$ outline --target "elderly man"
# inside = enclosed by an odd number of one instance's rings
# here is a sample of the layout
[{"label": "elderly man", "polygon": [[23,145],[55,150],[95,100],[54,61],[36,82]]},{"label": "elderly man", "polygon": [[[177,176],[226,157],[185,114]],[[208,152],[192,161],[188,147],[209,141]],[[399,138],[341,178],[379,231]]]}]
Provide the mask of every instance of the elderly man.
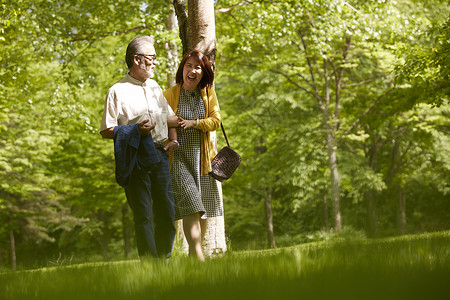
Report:
[{"label": "elderly man", "polygon": [[107,93],[101,126],[100,133],[103,138],[114,139],[114,146],[116,170],[116,181],[124,188],[128,203],[133,211],[136,238],[138,250],[140,257],[149,256],[167,258],[171,256],[176,231],[174,225],[174,203],[168,155],[178,146],[176,135],[177,118],[168,104],[158,83],[152,79],[157,61],[152,39],[147,36],[141,36],[131,41],[127,48],[125,57],[129,72],[122,80],[112,86]]}]

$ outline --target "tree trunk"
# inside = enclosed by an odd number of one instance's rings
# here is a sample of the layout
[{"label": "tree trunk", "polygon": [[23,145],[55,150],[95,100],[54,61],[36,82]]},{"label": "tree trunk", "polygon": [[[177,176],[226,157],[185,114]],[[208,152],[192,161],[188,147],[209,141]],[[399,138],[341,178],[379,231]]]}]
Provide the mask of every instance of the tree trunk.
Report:
[{"label": "tree trunk", "polygon": [[217,50],[216,47],[215,26],[214,11],[214,0],[188,0],[189,14],[187,12],[185,2],[184,0],[174,0],[173,3],[178,22],[179,30],[179,34],[183,47],[183,55],[187,52],[194,49],[202,51],[210,60],[210,61],[214,68]]},{"label": "tree trunk", "polygon": [[342,225],[340,209],[339,181],[339,174],[338,170],[336,149],[335,136],[335,132],[333,132],[333,127],[329,123],[329,115],[328,104],[323,108],[324,121],[324,125],[326,133],[326,141],[327,145],[328,161],[330,170],[331,188],[331,200],[333,211],[334,226],[334,230],[338,231],[342,229]]},{"label": "tree trunk", "polygon": [[404,188],[400,188],[398,202],[398,222],[397,220],[398,228],[398,233],[403,236],[406,232],[406,200],[405,195]]},{"label": "tree trunk", "polygon": [[214,66],[217,51],[216,46],[215,26],[214,5],[214,0],[188,0],[188,9],[189,7],[187,38],[188,38],[188,50],[194,49],[202,51],[209,59],[212,66]]},{"label": "tree trunk", "polygon": [[108,222],[108,214],[101,210],[100,209],[97,213],[97,220],[102,223],[101,229],[101,233],[97,235],[94,236],[95,239],[100,248],[102,256],[104,261],[108,261],[110,260],[108,252],[108,247],[110,239],[110,233],[107,222]]},{"label": "tree trunk", "polygon": [[366,192],[367,203],[368,233],[369,237],[375,237],[377,234],[377,223],[376,202],[376,198],[373,190],[370,190]]},{"label": "tree trunk", "polygon": [[329,222],[328,205],[327,196],[327,192],[325,189],[324,193],[323,204],[323,211],[322,209],[323,215],[323,226],[325,230],[329,230]]},{"label": "tree trunk", "polygon": [[335,146],[335,138],[333,133],[329,132],[327,134],[327,141],[328,157],[331,176],[331,183],[332,187],[331,192],[331,198],[333,210],[334,218],[334,228],[337,232],[342,229],[342,225],[340,209],[339,183],[339,175],[337,163],[337,158]]},{"label": "tree trunk", "polygon": [[270,192],[271,191],[267,191],[265,195],[265,211],[266,223],[268,242],[268,247],[271,248],[276,248],[276,245],[274,237],[273,224],[272,207],[271,200],[272,196]]},{"label": "tree trunk", "polygon": [[12,223],[12,219],[10,219],[10,229],[9,233],[10,243],[11,261],[11,268],[14,272],[16,269],[17,262],[16,259],[16,255],[15,240]]},{"label": "tree trunk", "polygon": [[[375,237],[377,234],[377,207],[376,196],[378,195],[376,191],[371,189],[365,193],[365,197],[367,202],[367,232],[369,237]],[[366,154],[366,158],[368,158],[370,167],[376,174],[378,171],[377,162],[377,158],[378,154],[381,144],[376,141],[371,147],[369,151]]]},{"label": "tree trunk", "polygon": [[[176,44],[166,43],[165,47],[167,51],[168,58],[167,73],[167,82],[168,88],[172,87],[176,85],[176,76],[178,61],[178,54]],[[170,12],[166,22],[166,30],[174,32],[177,27],[177,20],[174,9],[173,7],[170,7]]]},{"label": "tree trunk", "polygon": [[[205,236],[203,242],[203,251],[204,255],[210,257],[214,256],[218,256],[226,252],[227,248],[225,234],[225,227],[224,216],[212,218],[207,219],[207,223]],[[221,204],[223,205],[222,188],[221,183],[218,183],[220,199]]]},{"label": "tree trunk", "polygon": [[128,203],[124,203],[122,207],[122,229],[123,233],[124,251],[124,258],[127,259],[130,257],[131,249],[132,227],[132,223],[130,220],[130,215],[129,210]]},{"label": "tree trunk", "polygon": [[179,36],[182,43],[183,53],[183,55],[189,51],[189,46],[187,34],[188,30],[188,16],[186,8],[186,5],[184,0],[174,0],[173,3],[174,8],[177,18],[179,30]]},{"label": "tree trunk", "polygon": [[[215,27],[214,12],[214,0],[188,0],[188,14],[184,0],[174,0],[173,3],[178,22],[179,30],[179,34],[183,47],[183,54],[194,49],[202,51],[209,59],[214,70],[216,54],[217,51],[216,46]],[[227,250],[225,235],[224,217],[219,217],[208,219],[205,237],[203,243],[203,251],[205,256],[211,256],[223,253]],[[216,137],[216,133],[211,131],[211,137],[217,149]],[[220,200],[223,206],[222,189],[220,182],[219,187]]]},{"label": "tree trunk", "polygon": [[323,118],[324,126],[326,134],[327,151],[328,155],[328,161],[330,170],[331,184],[331,201],[333,209],[334,221],[334,229],[339,232],[342,228],[342,225],[340,209],[339,180],[339,175],[337,157],[336,133],[338,128],[337,116],[338,114],[339,98],[336,94],[335,112],[333,118],[334,123],[330,124],[330,93],[329,80],[327,68],[327,61],[324,59],[323,68],[324,71],[323,76],[325,83],[324,90],[325,94],[324,98],[325,102],[322,106]]}]

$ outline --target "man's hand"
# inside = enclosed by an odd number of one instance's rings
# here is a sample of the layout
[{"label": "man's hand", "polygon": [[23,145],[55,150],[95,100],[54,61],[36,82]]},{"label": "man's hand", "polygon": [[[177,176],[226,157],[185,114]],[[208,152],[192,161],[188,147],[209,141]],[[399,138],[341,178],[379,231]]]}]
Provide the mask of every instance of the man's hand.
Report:
[{"label": "man's hand", "polygon": [[178,121],[179,127],[180,125],[183,129],[194,128],[196,126],[197,122],[196,120],[186,120],[180,117],[178,117]]},{"label": "man's hand", "polygon": [[176,149],[178,148],[178,143],[174,142],[176,141],[171,141],[164,147],[164,152],[165,150],[166,154],[170,156],[175,150]]},{"label": "man's hand", "polygon": [[144,137],[149,136],[151,130],[155,128],[156,126],[156,122],[155,122],[151,125],[145,124],[149,122],[148,118],[147,120],[144,120],[138,123],[139,130],[142,136]]}]

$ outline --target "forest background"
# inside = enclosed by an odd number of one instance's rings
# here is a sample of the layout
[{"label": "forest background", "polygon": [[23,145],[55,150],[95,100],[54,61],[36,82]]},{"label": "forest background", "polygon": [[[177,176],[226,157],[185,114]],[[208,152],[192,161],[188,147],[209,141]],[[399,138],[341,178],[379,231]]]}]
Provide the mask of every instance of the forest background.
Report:
[{"label": "forest background", "polygon": [[[379,237],[450,229],[450,200],[449,79],[450,51],[449,6],[447,1],[341,1],[333,0],[311,1],[243,1],[215,0],[215,20],[217,47],[215,83],[224,123],[231,145],[243,158],[242,164],[230,180],[223,184],[226,232],[229,249],[235,250],[285,246],[323,239],[335,234],[351,234]],[[113,147],[111,141],[102,140],[98,132],[107,89],[127,73],[123,55],[130,40],[139,35],[153,35],[158,58],[155,80],[166,89],[183,54],[178,32],[165,24],[173,12],[173,1],[68,0],[54,1],[1,0],[0,12],[0,268],[8,268],[12,265],[27,268],[52,264],[130,258],[136,257],[131,216],[123,191],[115,182]],[[219,149],[226,143],[218,132]]]}]

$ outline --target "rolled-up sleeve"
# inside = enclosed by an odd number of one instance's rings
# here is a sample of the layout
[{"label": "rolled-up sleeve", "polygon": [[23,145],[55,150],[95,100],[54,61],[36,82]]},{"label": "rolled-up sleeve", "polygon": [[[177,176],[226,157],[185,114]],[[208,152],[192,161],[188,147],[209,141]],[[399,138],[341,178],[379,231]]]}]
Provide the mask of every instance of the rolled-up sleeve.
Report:
[{"label": "rolled-up sleeve", "polygon": [[118,119],[119,111],[118,102],[115,91],[112,89],[110,89],[107,94],[105,101],[102,119],[100,130],[100,132],[109,128],[114,127],[118,125]]}]

